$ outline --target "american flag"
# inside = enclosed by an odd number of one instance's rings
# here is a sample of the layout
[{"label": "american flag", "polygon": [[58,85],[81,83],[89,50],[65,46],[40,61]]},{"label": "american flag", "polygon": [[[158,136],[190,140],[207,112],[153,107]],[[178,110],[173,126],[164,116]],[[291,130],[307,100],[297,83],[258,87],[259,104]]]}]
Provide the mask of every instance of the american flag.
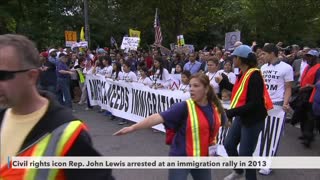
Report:
[{"label": "american flag", "polygon": [[155,40],[154,44],[161,45],[163,38],[162,40],[162,36],[160,24],[158,13],[158,9],[156,8],[155,18],[154,22],[155,34]]}]

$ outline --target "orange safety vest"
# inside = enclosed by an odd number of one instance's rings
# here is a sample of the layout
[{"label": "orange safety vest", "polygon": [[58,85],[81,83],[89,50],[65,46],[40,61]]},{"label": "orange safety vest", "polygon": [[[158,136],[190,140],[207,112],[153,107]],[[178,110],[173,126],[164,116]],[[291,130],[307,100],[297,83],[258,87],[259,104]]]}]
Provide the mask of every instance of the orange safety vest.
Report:
[{"label": "orange safety vest", "polygon": [[[318,70],[320,70],[320,64],[317,64],[307,69],[306,70],[304,74],[301,79],[301,87],[304,87],[309,84],[312,85],[313,85],[317,82],[315,82],[316,78],[316,73],[317,75]],[[310,96],[309,101],[311,103],[313,103],[314,97],[316,92],[316,88],[314,87]]]},{"label": "orange safety vest", "polygon": [[[231,100],[231,104],[230,109],[242,106],[246,104],[247,93],[248,89],[249,80],[253,73],[253,72],[257,71],[261,71],[259,69],[255,68],[250,68],[245,74],[244,73],[240,79],[241,80],[237,80],[233,88],[232,93]],[[264,86],[264,95],[265,107],[268,111],[269,110],[273,108],[273,104],[270,97],[264,81],[263,80]]]},{"label": "orange safety vest", "polygon": [[[76,120],[64,124],[55,129],[52,133],[46,134],[39,139],[31,145],[17,154],[17,156],[65,156],[68,152],[82,130],[87,130],[87,128],[80,120]],[[25,169],[12,169],[12,160],[10,163],[2,166],[0,170],[0,180],[62,180],[66,179],[64,175],[62,170],[56,169],[35,169],[31,168]]]},{"label": "orange safety vest", "polygon": [[216,144],[217,135],[219,131],[219,127],[221,126],[221,115],[218,111],[216,107],[212,104],[213,111],[214,123],[210,126],[209,121],[202,110],[201,110],[199,106],[195,104],[192,99],[187,100],[188,112],[188,116],[186,130],[186,150],[187,156],[208,156],[209,152],[208,151],[209,146]]}]

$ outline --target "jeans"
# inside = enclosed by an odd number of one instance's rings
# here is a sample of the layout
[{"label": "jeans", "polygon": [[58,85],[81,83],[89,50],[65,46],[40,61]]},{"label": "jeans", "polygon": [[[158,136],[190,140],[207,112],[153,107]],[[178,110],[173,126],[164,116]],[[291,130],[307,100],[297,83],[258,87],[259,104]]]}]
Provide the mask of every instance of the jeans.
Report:
[{"label": "jeans", "polygon": [[[264,125],[264,121],[260,121],[255,124],[250,126],[250,127],[243,126],[241,123],[240,117],[236,117],[231,126],[227,135],[224,146],[227,152],[228,156],[252,156],[252,155],[255,150],[260,131],[263,129]],[[245,173],[246,180],[255,180],[257,179],[256,174],[256,169],[246,169],[246,175]],[[238,174],[242,174],[244,170],[242,169],[237,169],[235,170]],[[239,154],[237,150],[237,145],[240,143]]]},{"label": "jeans", "polygon": [[168,180],[187,180],[187,178],[189,174],[190,173],[193,178],[193,180],[212,180],[211,175],[211,170],[209,169],[169,169],[169,175]]},{"label": "jeans", "polygon": [[68,78],[57,78],[57,85],[58,99],[60,103],[61,104],[70,108],[72,108],[72,101],[70,91],[70,79]]}]

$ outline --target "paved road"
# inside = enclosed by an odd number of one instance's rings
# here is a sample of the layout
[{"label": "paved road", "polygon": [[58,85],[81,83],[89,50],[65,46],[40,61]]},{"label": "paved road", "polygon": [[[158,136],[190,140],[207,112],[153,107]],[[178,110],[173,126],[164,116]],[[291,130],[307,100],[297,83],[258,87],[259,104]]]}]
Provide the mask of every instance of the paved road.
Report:
[{"label": "paved road", "polygon": [[[164,143],[165,137],[163,133],[156,133],[149,129],[134,133],[126,136],[116,137],[112,136],[113,133],[123,127],[119,125],[117,120],[112,121],[98,112],[98,107],[90,111],[85,111],[85,106],[74,105],[76,110],[75,115],[79,118],[83,119],[87,124],[91,133],[95,147],[104,155],[109,156],[166,156],[168,153],[169,147]],[[311,149],[304,148],[297,139],[300,134],[299,129],[287,124],[285,128],[285,133],[280,143],[278,156],[320,156],[320,139],[318,135]],[[257,179],[266,180],[306,180],[320,180],[320,170],[301,170],[291,169],[289,170],[274,170],[270,176],[263,176],[259,175]],[[125,170],[113,170],[113,173],[117,180],[167,180],[167,170]],[[229,174],[231,170],[212,170],[213,179],[222,180],[224,176]]]}]

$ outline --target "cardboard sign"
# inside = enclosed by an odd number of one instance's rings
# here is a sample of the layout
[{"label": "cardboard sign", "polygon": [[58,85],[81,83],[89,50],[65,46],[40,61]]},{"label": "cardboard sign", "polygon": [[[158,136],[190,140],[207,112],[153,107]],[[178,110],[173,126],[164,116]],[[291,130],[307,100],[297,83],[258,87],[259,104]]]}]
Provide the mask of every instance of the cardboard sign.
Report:
[{"label": "cardboard sign", "polygon": [[234,50],[234,46],[235,42],[240,41],[240,34],[241,32],[239,31],[235,31],[237,32],[230,32],[226,33],[225,38],[225,48],[227,51],[231,51]]},{"label": "cardboard sign", "polygon": [[137,49],[139,45],[140,38],[136,37],[124,37],[121,45],[121,49],[137,50]]},{"label": "cardboard sign", "polygon": [[71,47],[72,45],[73,44],[77,42],[77,35],[76,31],[65,31],[65,41],[66,47]]}]

